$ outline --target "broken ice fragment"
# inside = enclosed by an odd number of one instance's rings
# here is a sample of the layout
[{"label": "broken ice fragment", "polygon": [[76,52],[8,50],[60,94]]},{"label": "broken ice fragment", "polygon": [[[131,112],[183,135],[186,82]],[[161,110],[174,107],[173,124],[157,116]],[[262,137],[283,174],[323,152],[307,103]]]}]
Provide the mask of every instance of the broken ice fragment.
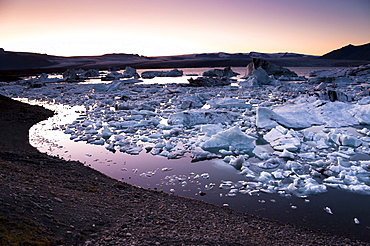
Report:
[{"label": "broken ice fragment", "polygon": [[163,173],[164,172],[167,171],[171,171],[172,169],[173,168],[166,167],[161,169]]},{"label": "broken ice fragment", "polygon": [[243,100],[234,98],[218,98],[207,101],[207,102],[211,107],[212,108],[238,108],[243,109],[247,108],[251,110],[252,106],[251,104],[246,104]]},{"label": "broken ice fragment", "polygon": [[302,153],[298,154],[299,157],[303,159],[306,159],[313,160],[317,157],[316,156],[314,152],[311,152],[307,153]]},{"label": "broken ice fragment", "polygon": [[362,141],[361,140],[351,136],[347,135],[342,135],[340,138],[340,140],[342,144],[342,145],[347,146],[353,147],[355,148],[359,147],[362,143]]},{"label": "broken ice fragment", "polygon": [[[306,128],[311,126],[313,124],[306,120],[305,114],[304,115],[300,114],[303,112],[294,112],[294,110],[288,110],[284,111],[284,110],[281,111],[286,113],[286,111],[290,112],[288,113],[286,118],[280,114],[275,112],[270,109],[262,107],[258,107],[260,108],[257,108],[256,123],[257,127],[267,129],[271,129],[279,125],[281,125],[288,128]],[[306,107],[301,106],[301,108],[304,108],[306,112]],[[310,115],[307,112],[306,113],[306,114]]]},{"label": "broken ice fragment", "polygon": [[188,127],[201,124],[216,124],[220,123],[224,124],[234,122],[238,117],[238,115],[232,112],[217,110],[191,109],[193,110],[184,111],[174,114],[172,114],[168,120],[168,124],[173,125],[184,125]]},{"label": "broken ice fragment", "polygon": [[244,156],[238,156],[238,157],[230,161],[229,164],[233,166],[235,169],[240,170],[245,162],[245,160]]},{"label": "broken ice fragment", "polygon": [[205,124],[207,125],[202,125],[200,129],[200,131],[205,133],[207,137],[208,135],[209,137],[217,133],[222,131],[222,129],[219,125],[213,124]]},{"label": "broken ice fragment", "polygon": [[278,158],[272,158],[262,163],[260,163],[257,165],[261,168],[266,169],[271,169],[276,168],[283,164],[283,162]]},{"label": "broken ice fragment", "polygon": [[216,154],[215,154],[207,151],[204,151],[200,152],[192,152],[192,161],[194,162],[204,160],[215,158],[219,158],[220,156]]},{"label": "broken ice fragment", "polygon": [[107,139],[109,139],[113,134],[112,130],[111,132],[106,126],[102,131],[102,138]]},{"label": "broken ice fragment", "polygon": [[101,140],[96,140],[92,142],[91,143],[91,144],[96,145],[104,145],[105,142],[104,139],[99,139]]},{"label": "broken ice fragment", "polygon": [[325,211],[329,214],[333,214],[333,213],[331,209],[332,208],[326,207],[325,206],[324,211]]},{"label": "broken ice fragment", "polygon": [[279,157],[283,158],[294,159],[295,156],[294,153],[291,152],[286,149],[284,149],[282,153],[279,154]]},{"label": "broken ice fragment", "polygon": [[222,181],[222,182],[219,186],[220,189],[231,189],[232,185],[233,187],[233,182],[231,181]]},{"label": "broken ice fragment", "polygon": [[299,138],[297,137],[297,133],[293,130],[285,131],[281,132],[283,131],[279,128],[278,127],[271,129],[263,138],[268,142],[269,142],[273,149],[281,151],[287,150],[288,151],[297,151],[301,146],[301,142]]},{"label": "broken ice fragment", "polygon": [[209,173],[204,173],[200,175],[203,179],[209,179],[210,177]]},{"label": "broken ice fragment", "polygon": [[202,191],[200,191],[197,193],[201,196],[207,195],[206,194],[206,193]]},{"label": "broken ice fragment", "polygon": [[241,130],[241,129],[237,126],[231,128],[213,135],[210,139],[201,144],[200,148],[207,149],[216,148],[229,149],[230,146],[234,148],[235,149],[248,151],[252,151],[255,147],[255,146],[254,142],[255,138],[245,134]]},{"label": "broken ice fragment", "polygon": [[272,156],[268,153],[270,152],[266,147],[259,145],[258,145],[254,148],[253,153],[257,158],[258,158],[262,160],[266,160],[270,158]]}]

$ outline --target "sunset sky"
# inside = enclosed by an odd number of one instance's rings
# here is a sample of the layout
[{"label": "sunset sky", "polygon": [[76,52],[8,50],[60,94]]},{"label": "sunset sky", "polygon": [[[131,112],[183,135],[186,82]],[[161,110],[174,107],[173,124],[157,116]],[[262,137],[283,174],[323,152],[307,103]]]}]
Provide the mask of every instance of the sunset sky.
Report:
[{"label": "sunset sky", "polygon": [[280,52],[292,52],[316,55],[320,55],[349,44],[360,45],[370,42],[370,0],[171,0],[0,0],[0,47],[8,51],[25,51],[67,56],[84,55],[100,55],[108,53],[131,53],[149,56],[170,55],[211,52],[226,52],[231,53],[256,51],[269,53]]}]

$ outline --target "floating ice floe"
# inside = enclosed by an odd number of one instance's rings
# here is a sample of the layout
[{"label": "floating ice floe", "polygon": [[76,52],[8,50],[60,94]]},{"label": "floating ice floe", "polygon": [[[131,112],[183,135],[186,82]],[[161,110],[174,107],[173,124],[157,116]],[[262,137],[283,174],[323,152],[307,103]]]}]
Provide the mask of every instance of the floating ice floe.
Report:
[{"label": "floating ice floe", "polygon": [[306,128],[315,125],[324,125],[328,127],[339,127],[363,124],[370,124],[370,105],[361,105],[336,101],[337,102],[332,102],[316,100],[314,98],[300,97],[287,104],[274,108],[271,113],[268,109],[264,109],[260,113],[259,119],[261,124],[270,126],[279,124],[291,128]]},{"label": "floating ice floe", "polygon": [[182,70],[174,69],[173,70],[167,71],[146,71],[141,73],[141,77],[144,78],[164,77],[176,77],[183,76],[183,72]]},{"label": "floating ice floe", "polygon": [[284,151],[284,150],[293,152],[298,150],[301,146],[301,142],[297,134],[294,130],[289,130],[283,127],[279,126],[277,126],[269,131],[263,138],[276,150],[280,151]]},{"label": "floating ice floe", "polygon": [[227,149],[231,146],[232,148],[237,150],[241,153],[245,153],[252,152],[255,146],[254,142],[256,139],[243,133],[239,127],[237,126],[218,133],[212,136],[211,138],[200,144],[200,147],[204,149],[212,149],[216,148],[221,149]]},{"label": "floating ice floe", "polygon": [[191,110],[185,111],[173,114],[169,117],[168,122],[171,125],[181,125],[189,127],[196,125],[205,124],[214,124],[223,123],[221,124],[230,123],[236,121],[239,115],[235,113],[226,111],[218,110],[195,109]]},{"label": "floating ice floe", "polygon": [[333,213],[330,207],[325,207],[324,210],[326,212],[329,214],[333,214]]},{"label": "floating ice floe", "polygon": [[202,76],[209,77],[224,77],[228,78],[233,77],[239,75],[239,74],[233,71],[232,70],[230,67],[226,67],[225,69],[213,69],[203,72]]},{"label": "floating ice floe", "polygon": [[252,107],[252,105],[250,104],[246,104],[245,101],[239,99],[233,98],[218,98],[211,100],[207,101],[207,104],[209,104],[211,108],[229,108],[229,109],[233,108],[246,109],[251,109]]}]

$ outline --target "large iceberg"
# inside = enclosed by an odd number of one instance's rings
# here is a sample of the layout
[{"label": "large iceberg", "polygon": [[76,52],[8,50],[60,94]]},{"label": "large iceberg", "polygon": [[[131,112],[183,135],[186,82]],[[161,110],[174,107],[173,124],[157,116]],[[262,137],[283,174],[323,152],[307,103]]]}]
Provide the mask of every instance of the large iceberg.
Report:
[{"label": "large iceberg", "polygon": [[211,138],[204,142],[200,144],[200,147],[204,149],[212,149],[216,148],[221,149],[228,149],[230,148],[246,152],[252,152],[255,147],[254,141],[257,140],[253,137],[249,136],[242,132],[240,128],[237,126],[231,128],[213,135]]},{"label": "large iceberg", "polygon": [[259,68],[263,69],[267,74],[272,75],[280,76],[282,75],[298,77],[296,73],[288,69],[269,62],[263,59],[257,58],[253,58],[251,63],[248,64],[246,68],[246,74],[248,75],[252,75],[254,71],[258,69]]},{"label": "large iceberg", "polygon": [[278,110],[274,110],[278,112],[275,112],[269,108],[260,107],[257,109],[256,122],[256,126],[260,128],[269,129],[273,128],[279,125],[290,128],[306,128],[315,125],[324,124],[315,118],[312,118],[311,113],[307,112],[307,108],[283,106]]},{"label": "large iceberg", "polygon": [[[272,110],[275,114],[270,115],[271,120],[287,127],[298,128],[305,128],[314,125],[324,125],[328,127],[338,127],[365,124],[370,124],[370,105],[362,105],[342,102],[338,101],[332,102],[318,100],[310,102],[303,102],[296,99],[296,102],[291,104],[285,104]],[[268,115],[261,118],[264,119],[268,118]]]}]

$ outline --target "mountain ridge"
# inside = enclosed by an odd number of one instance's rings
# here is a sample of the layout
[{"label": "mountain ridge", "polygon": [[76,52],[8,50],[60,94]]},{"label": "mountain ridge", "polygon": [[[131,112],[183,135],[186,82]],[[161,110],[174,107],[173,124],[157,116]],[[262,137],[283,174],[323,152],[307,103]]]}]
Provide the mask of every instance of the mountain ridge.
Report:
[{"label": "mountain ridge", "polygon": [[[312,67],[315,66],[319,67],[328,66],[355,66],[365,64],[365,60],[348,61],[340,57],[337,59],[329,54],[339,51],[335,50],[321,57],[310,55],[289,52],[265,53],[252,51],[248,53],[228,53],[224,52],[187,54],[182,55],[164,56],[149,57],[136,54],[116,53],[107,54],[96,56],[74,56],[68,57],[26,52],[6,51],[0,47],[0,70],[3,75],[6,71],[25,70],[29,70],[33,73],[44,71],[59,71],[70,68],[83,69],[88,69],[93,68],[97,69],[122,68],[129,66],[139,69],[147,69],[151,68],[155,69],[172,68],[197,67],[210,67],[245,66],[251,62],[253,58],[258,58],[265,59],[278,65],[287,67],[302,66]],[[350,45],[342,48],[346,50],[355,48],[357,53],[358,46]],[[349,58],[356,58],[354,55]],[[365,48],[369,47],[368,43]]]},{"label": "mountain ridge", "polygon": [[361,60],[370,61],[370,43],[366,43],[368,44],[358,45],[357,46],[350,44],[348,45],[332,51],[328,53],[327,53],[320,57],[322,59],[327,59],[348,60]]}]

